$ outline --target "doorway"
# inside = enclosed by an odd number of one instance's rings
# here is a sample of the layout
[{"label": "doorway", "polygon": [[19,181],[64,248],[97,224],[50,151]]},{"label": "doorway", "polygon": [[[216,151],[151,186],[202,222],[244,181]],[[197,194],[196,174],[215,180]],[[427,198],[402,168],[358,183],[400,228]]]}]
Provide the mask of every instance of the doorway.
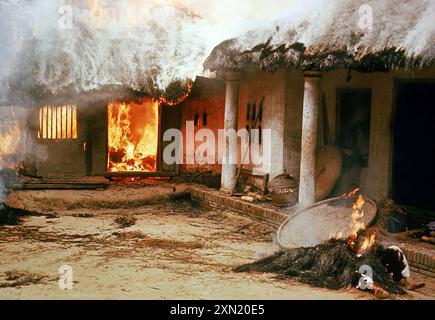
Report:
[{"label": "doorway", "polygon": [[144,99],[142,103],[128,102],[109,102],[108,107],[108,172],[120,172],[153,173],[157,172],[158,160],[159,120],[159,104],[151,99]]},{"label": "doorway", "polygon": [[394,130],[392,196],[397,203],[424,209],[435,210],[435,129],[435,81],[416,81],[412,82],[399,82],[396,86],[396,101],[394,121]]},{"label": "doorway", "polygon": [[362,186],[362,176],[364,169],[368,167],[370,132],[371,102],[371,89],[361,89],[347,88],[337,90],[337,123],[336,140],[343,153],[343,161],[342,174],[338,183],[334,191],[335,194],[342,194],[354,190]]}]

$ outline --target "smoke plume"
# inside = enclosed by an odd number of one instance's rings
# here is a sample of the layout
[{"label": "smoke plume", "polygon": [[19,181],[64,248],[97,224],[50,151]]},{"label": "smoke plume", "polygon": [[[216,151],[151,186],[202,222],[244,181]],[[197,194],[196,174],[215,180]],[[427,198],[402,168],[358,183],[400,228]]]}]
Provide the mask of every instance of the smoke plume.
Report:
[{"label": "smoke plume", "polygon": [[202,63],[215,45],[221,41],[241,34],[281,15],[285,8],[289,6],[289,1],[280,0],[271,5],[269,1],[261,0],[247,1],[146,0],[0,0],[0,15],[5,18],[0,20],[1,37],[0,59],[2,66],[0,70],[0,103],[5,103],[8,92],[24,96],[29,92],[61,93],[66,88],[80,92],[100,89],[106,86],[126,86],[133,89],[146,91],[163,90],[172,82],[193,79],[202,73]]}]

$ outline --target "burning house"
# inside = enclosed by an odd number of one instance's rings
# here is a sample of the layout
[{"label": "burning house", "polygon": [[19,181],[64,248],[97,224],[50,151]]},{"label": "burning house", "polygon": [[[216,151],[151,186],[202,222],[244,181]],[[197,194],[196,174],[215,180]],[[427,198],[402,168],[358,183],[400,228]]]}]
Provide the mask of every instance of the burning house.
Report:
[{"label": "burning house", "polygon": [[[219,126],[220,117],[214,117],[213,112],[206,108],[210,102],[220,110],[224,104],[219,104],[223,93],[220,81],[199,77],[195,83],[186,85],[185,93],[173,100],[163,97],[158,98],[129,96],[121,94],[116,99],[106,98],[102,100],[76,97],[76,103],[63,105],[48,103],[28,108],[2,107],[4,139],[2,156],[13,155],[26,149],[19,162],[21,173],[31,176],[52,178],[94,176],[121,177],[174,176],[179,170],[178,165],[167,165],[162,158],[163,149],[166,145],[163,139],[164,132],[169,129],[180,129],[184,134],[187,128],[181,124],[191,121],[195,123],[195,127]],[[208,83],[209,89],[205,88],[201,83]],[[14,116],[22,111],[19,120]],[[186,171],[199,169],[190,169],[186,167]],[[188,99],[192,90],[192,96]]]},{"label": "burning house", "polygon": [[[16,18],[0,22],[12,34],[0,56],[9,66],[0,69],[0,214],[37,213],[60,222],[37,220],[37,227],[15,231],[7,241],[28,240],[27,233],[38,232],[48,222],[53,228],[31,239],[51,242],[60,237],[104,256],[105,261],[129,256],[131,247],[142,261],[150,262],[145,271],[165,269],[166,261],[176,270],[168,277],[149,271],[153,290],[169,279],[168,288],[183,277],[178,272],[200,264],[221,271],[222,262],[210,262],[216,244],[223,253],[215,259],[224,259],[234,242],[255,241],[266,247],[267,257],[250,264],[249,254],[242,257],[238,246],[225,267],[236,272],[263,271],[300,279],[303,283],[333,289],[348,288],[367,275],[356,270],[369,263],[377,273],[372,280],[389,293],[406,292],[390,275],[383,260],[386,253],[400,257],[378,241],[377,232],[367,228],[376,221],[380,201],[390,198],[400,204],[421,208],[426,224],[435,209],[432,182],[435,177],[434,131],[435,111],[435,6],[432,0],[411,0],[399,6],[393,0],[341,1],[313,1],[290,10],[287,17],[211,47],[205,35],[199,35],[206,24],[203,19],[177,1],[133,1],[126,7],[119,0],[107,0],[106,7],[96,0],[58,7],[61,1],[41,0],[41,7],[48,12],[46,21],[37,18],[34,1],[0,4],[0,15],[7,13]],[[248,216],[255,221],[239,221],[228,230],[219,227]],[[429,249],[427,269],[433,275],[433,249]],[[89,234],[77,237],[67,228],[86,229]],[[224,218],[226,211],[241,213],[244,217]],[[48,232],[63,227],[54,237]],[[89,259],[88,269],[98,268]],[[83,218],[105,223],[87,223]],[[253,159],[262,157],[262,166]],[[162,229],[168,225],[169,236]],[[203,267],[195,271],[204,275]]]},{"label": "burning house", "polygon": [[[199,85],[190,81],[200,72],[201,66],[197,63],[205,49],[200,39],[193,39],[184,33],[201,24],[201,20],[185,7],[167,3],[150,2],[143,5],[133,0],[127,6],[120,1],[79,1],[72,6],[52,1],[46,1],[37,5],[46,10],[47,20],[41,20],[33,2],[10,3],[6,1],[0,8],[3,12],[15,18],[1,24],[14,35],[2,53],[8,66],[1,71],[0,99],[2,122],[2,134],[13,137],[18,130],[13,121],[6,122],[16,110],[24,110],[19,120],[21,134],[26,135],[15,148],[1,154],[6,155],[20,153],[20,172],[35,177],[132,176],[170,176],[178,173],[178,167],[162,162],[162,151],[166,144],[162,138],[165,131],[172,128],[179,129],[182,118],[180,105],[190,94],[193,86],[195,96]],[[147,23],[139,25],[138,20],[146,17]],[[171,19],[174,23],[166,24],[164,19]],[[2,148],[12,149],[10,142]],[[187,40],[183,43],[179,42],[180,37]],[[217,81],[209,79],[210,84]],[[202,111],[201,118],[206,117]]]}]

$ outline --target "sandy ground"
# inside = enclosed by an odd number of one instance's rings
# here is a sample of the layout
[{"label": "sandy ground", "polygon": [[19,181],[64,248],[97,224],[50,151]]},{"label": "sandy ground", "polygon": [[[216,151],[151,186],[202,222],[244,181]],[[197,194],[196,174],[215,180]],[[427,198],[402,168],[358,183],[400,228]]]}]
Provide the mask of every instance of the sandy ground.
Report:
[{"label": "sandy ground", "polygon": [[[308,287],[293,280],[279,280],[270,274],[238,274],[231,271],[233,267],[250,262],[271,250],[273,229],[233,213],[204,212],[191,206],[189,202],[179,200],[124,210],[120,209],[92,210],[71,211],[67,215],[65,210],[59,215],[25,217],[20,225],[0,227],[0,299],[374,299],[371,295],[353,289],[337,291]],[[64,264],[73,269],[73,290],[63,290],[59,289],[59,269]],[[136,225],[123,229],[114,221],[121,213],[136,217]],[[428,299],[433,298],[434,283],[420,292],[400,298]]]}]

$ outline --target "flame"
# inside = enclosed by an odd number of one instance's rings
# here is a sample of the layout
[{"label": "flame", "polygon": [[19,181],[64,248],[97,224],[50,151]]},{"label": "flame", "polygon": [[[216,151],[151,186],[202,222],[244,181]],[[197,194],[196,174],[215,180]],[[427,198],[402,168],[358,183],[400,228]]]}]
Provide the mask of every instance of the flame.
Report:
[{"label": "flame", "polygon": [[20,142],[20,128],[18,124],[13,124],[9,130],[0,130],[0,168],[7,167],[13,169],[17,163],[10,163],[8,156],[16,155]]},{"label": "flame", "polygon": [[364,208],[365,201],[364,197],[361,195],[359,195],[355,203],[354,203],[352,212],[350,225],[349,227],[352,235],[349,237],[348,242],[349,247],[353,249],[355,245],[358,235],[358,231],[365,229],[365,223],[361,220],[364,216],[364,211],[363,206]]},{"label": "flame", "polygon": [[186,93],[177,99],[175,100],[169,100],[162,96],[158,99],[158,103],[161,104],[169,106],[175,106],[185,101],[189,96],[192,90],[193,85],[191,84],[193,83],[188,82],[187,84],[187,88]]},{"label": "flame", "polygon": [[158,131],[159,105],[156,103],[150,103],[150,101],[145,101],[141,104],[129,103],[121,103],[111,102],[108,106],[108,143],[109,147],[108,162],[108,172],[155,172],[157,167]]},{"label": "flame", "polygon": [[[350,226],[351,236],[347,240],[347,244],[351,249],[355,248],[358,237],[358,232],[361,230],[365,230],[365,223],[361,220],[364,216],[364,205],[366,201],[362,195],[359,195],[356,201],[353,206]],[[357,257],[360,257],[366,253],[375,243],[376,236],[373,232],[369,237],[364,238],[360,247],[357,252]],[[357,189],[350,194],[354,195],[360,190]]]},{"label": "flame", "polygon": [[359,250],[358,249],[357,257],[361,257],[362,256],[374,245],[376,238],[376,234],[374,233],[369,236],[371,237],[364,238]]}]

